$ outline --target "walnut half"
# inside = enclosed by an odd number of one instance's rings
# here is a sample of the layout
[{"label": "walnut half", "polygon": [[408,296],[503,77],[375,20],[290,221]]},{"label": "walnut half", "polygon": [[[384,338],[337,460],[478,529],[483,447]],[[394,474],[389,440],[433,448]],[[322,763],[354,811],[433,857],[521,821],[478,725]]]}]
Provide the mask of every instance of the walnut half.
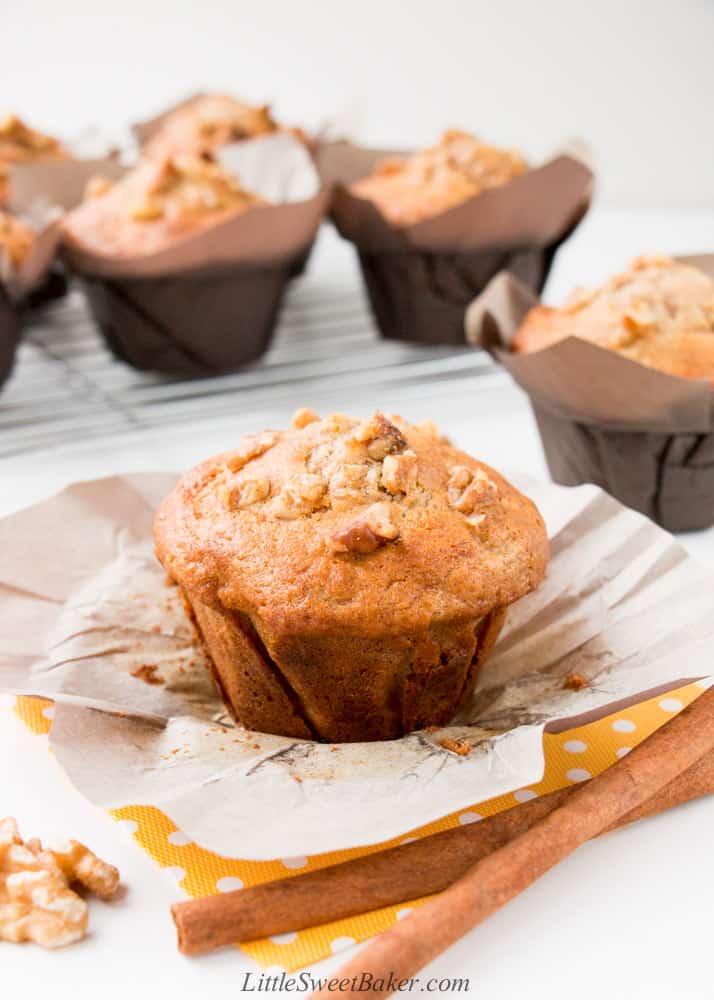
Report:
[{"label": "walnut half", "polygon": [[372,553],[387,542],[394,541],[399,537],[399,530],[391,520],[392,510],[389,502],[379,502],[370,506],[358,517],[332,536],[333,548],[335,552],[358,554],[362,555]]}]

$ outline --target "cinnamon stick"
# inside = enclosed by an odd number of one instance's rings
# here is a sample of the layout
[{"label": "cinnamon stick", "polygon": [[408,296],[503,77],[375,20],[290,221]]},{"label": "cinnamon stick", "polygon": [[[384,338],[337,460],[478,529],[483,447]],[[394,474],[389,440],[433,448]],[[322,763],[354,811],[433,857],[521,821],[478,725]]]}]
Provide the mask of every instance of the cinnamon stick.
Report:
[{"label": "cinnamon stick", "polygon": [[[175,904],[171,911],[177,928],[179,949],[185,955],[199,955],[218,947],[321,924],[443,891],[477,863],[562,805],[576,790],[575,785],[526,802],[486,819],[322,869],[233,892]],[[619,827],[714,791],[714,751],[707,754],[645,803],[613,824]]]},{"label": "cinnamon stick", "polygon": [[[714,688],[701,695],[692,705],[609,769],[576,790],[553,812],[470,868],[467,873],[444,892],[378,937],[334,975],[336,980],[352,980],[352,986],[340,996],[358,994],[358,986],[369,976],[371,997],[387,996],[470,930],[491,915],[588,840],[613,827],[629,813],[636,810],[714,749]],[[327,1000],[333,994],[326,988],[312,993],[312,1000]]]}]

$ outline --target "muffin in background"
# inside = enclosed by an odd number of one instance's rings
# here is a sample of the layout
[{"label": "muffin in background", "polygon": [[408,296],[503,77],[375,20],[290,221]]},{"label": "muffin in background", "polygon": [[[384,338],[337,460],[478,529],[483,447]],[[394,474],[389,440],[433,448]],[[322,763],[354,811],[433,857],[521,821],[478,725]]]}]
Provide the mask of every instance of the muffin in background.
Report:
[{"label": "muffin in background", "polygon": [[176,155],[143,161],[122,179],[113,184],[97,177],[88,187],[86,201],[66,216],[62,225],[66,243],[86,252],[121,258],[153,254],[165,249],[177,241],[217,225],[255,206],[267,204],[264,199],[243,189],[236,177],[219,164],[206,157]]},{"label": "muffin in background", "polygon": [[6,274],[8,269],[14,270],[20,267],[32,248],[35,238],[35,231],[23,221],[10,213],[0,209],[0,281]]},{"label": "muffin in background", "polygon": [[421,727],[446,724],[471,693],[480,669],[500,631],[508,606],[536,587],[545,573],[549,550],[544,524],[535,506],[492,469],[452,446],[429,420],[417,425],[378,412],[364,421],[337,414],[321,419],[310,410],[301,410],[288,431],[267,431],[241,439],[236,449],[209,459],[184,476],[160,507],[155,520],[156,553],[170,576],[178,583],[226,704],[239,722],[248,728],[304,739],[355,741],[394,739]]},{"label": "muffin in background", "polygon": [[350,190],[355,195],[373,202],[386,219],[397,226],[410,225],[439,214],[486,190],[505,184],[528,170],[528,164],[518,151],[503,150],[485,143],[469,133],[450,129],[443,134],[438,144],[408,156],[391,158],[378,164],[374,172],[352,184]]},{"label": "muffin in background", "polygon": [[161,117],[157,126],[153,129],[142,149],[143,155],[156,156],[183,154],[198,155],[215,152],[223,146],[236,142],[280,131],[281,127],[273,117],[269,105],[251,105],[233,96],[222,94],[201,94],[185,102]]},{"label": "muffin in background", "polygon": [[646,255],[634,259],[627,269],[611,278],[598,289],[577,289],[561,307],[535,306],[527,315],[515,334],[512,344],[514,352],[525,353],[542,350],[570,336],[583,339],[650,367],[672,375],[693,379],[706,379],[714,385],[714,280],[698,268],[663,255]]},{"label": "muffin in background", "polygon": [[314,153],[323,179],[333,185],[332,218],[340,234],[354,246],[377,327],[382,337],[424,344],[465,345],[464,316],[467,306],[499,271],[508,270],[537,293],[543,288],[556,253],[587,212],[593,188],[593,172],[579,157],[564,153],[539,166],[529,165],[519,152],[495,148],[466,133],[452,129],[433,147],[410,155],[360,147],[344,141],[321,144]]},{"label": "muffin in background", "polygon": [[6,204],[10,196],[9,179],[10,168],[16,165],[50,160],[69,159],[69,154],[58,139],[33,129],[15,115],[11,114],[0,120],[0,205]]}]

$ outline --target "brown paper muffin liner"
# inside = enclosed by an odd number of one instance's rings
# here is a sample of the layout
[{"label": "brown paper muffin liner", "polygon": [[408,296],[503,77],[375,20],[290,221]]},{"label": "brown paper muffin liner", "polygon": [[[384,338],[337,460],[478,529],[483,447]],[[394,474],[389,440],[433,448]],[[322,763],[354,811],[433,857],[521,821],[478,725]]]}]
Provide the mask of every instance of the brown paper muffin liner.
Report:
[{"label": "brown paper muffin liner", "polygon": [[268,347],[286,288],[296,266],[304,259],[304,255],[296,261],[262,266],[238,265],[211,270],[202,269],[164,277],[110,279],[83,274],[81,280],[93,317],[113,355],[135,368],[168,374],[198,377],[230,372],[262,355]]},{"label": "brown paper muffin liner", "polygon": [[545,283],[557,249],[579,223],[589,207],[594,175],[584,163],[570,156],[560,156],[498,188],[490,189],[435,217],[409,226],[397,227],[390,223],[371,201],[351,195],[348,185],[373,171],[376,165],[394,152],[359,148],[344,141],[321,145],[316,153],[316,162],[324,181],[335,185],[331,216],[340,234],[356,248],[371,307],[382,337],[432,344],[464,345],[463,315],[468,304],[500,270],[508,269],[538,293]]},{"label": "brown paper muffin liner", "polygon": [[[484,348],[505,367],[530,398],[550,473],[556,483],[571,486],[591,482],[605,489],[623,503],[644,514],[670,531],[700,530],[714,525],[714,392],[708,383],[665,374],[574,336],[532,354],[514,354],[509,344],[527,311],[538,302],[532,292],[506,272],[496,277],[468,309],[466,320],[467,340]],[[714,276],[714,255],[680,258]]]},{"label": "brown paper muffin liner", "polygon": [[17,313],[4,290],[0,286],[0,388],[6,382],[10,375],[13,367],[19,336],[19,327]]}]

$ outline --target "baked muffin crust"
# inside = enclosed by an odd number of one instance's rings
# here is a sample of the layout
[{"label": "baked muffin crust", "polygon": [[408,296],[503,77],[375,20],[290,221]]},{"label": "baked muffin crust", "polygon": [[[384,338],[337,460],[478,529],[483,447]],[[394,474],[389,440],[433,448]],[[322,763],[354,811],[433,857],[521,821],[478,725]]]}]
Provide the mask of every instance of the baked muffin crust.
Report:
[{"label": "baked muffin crust", "polygon": [[10,167],[15,164],[51,159],[66,159],[69,155],[58,140],[31,128],[15,115],[9,115],[0,121],[0,203],[4,202],[9,194],[8,176]]},{"label": "baked muffin crust", "polygon": [[443,212],[486,190],[506,183],[527,170],[529,166],[518,152],[488,145],[468,133],[451,130],[444,133],[439,144],[407,157],[395,158],[383,162],[373,174],[352,184],[350,190],[355,196],[371,200],[385,217],[397,226],[410,225]]},{"label": "baked muffin crust", "polygon": [[267,204],[264,199],[242,188],[237,178],[219,164],[205,157],[173,156],[155,160],[145,160],[114,185],[100,179],[91,183],[86,201],[66,217],[63,228],[67,241],[90,252],[119,256],[145,255],[164,249],[175,241],[228,220],[254,206]]},{"label": "baked muffin crust", "polygon": [[272,116],[268,105],[253,106],[228,95],[216,94],[198,96],[193,101],[169,114],[144,148],[148,155],[197,154],[213,152],[226,144],[278,131],[279,126]]},{"label": "baked muffin crust", "polygon": [[673,375],[695,379],[708,379],[714,386],[714,280],[696,268],[661,255],[637,257],[625,271],[613,277],[598,289],[579,289],[559,308],[538,306],[528,312],[511,345],[516,352],[526,353],[543,349],[569,336],[579,337],[646,365]]},{"label": "baked muffin crust", "polygon": [[32,229],[18,218],[0,210],[0,260],[5,257],[13,268],[17,268],[23,263],[33,244],[35,235]]}]

